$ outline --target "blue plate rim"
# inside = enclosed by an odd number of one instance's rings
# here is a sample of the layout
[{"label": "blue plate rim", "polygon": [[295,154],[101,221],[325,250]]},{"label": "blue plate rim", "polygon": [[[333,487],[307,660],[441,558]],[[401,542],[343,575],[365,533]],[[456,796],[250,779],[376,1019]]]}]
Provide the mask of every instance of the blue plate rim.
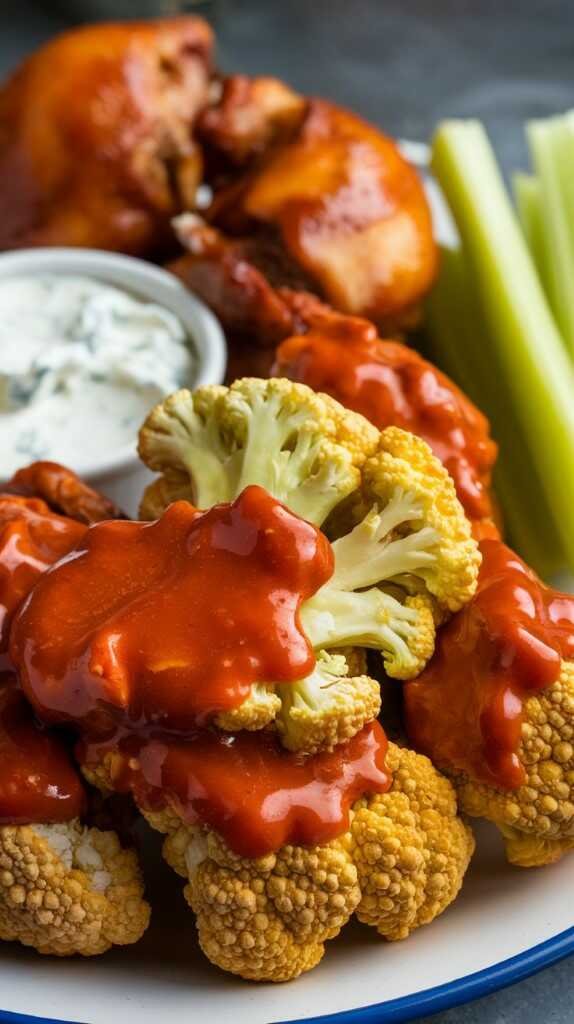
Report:
[{"label": "blue plate rim", "polygon": [[574,926],[518,954],[478,971],[446,983],[405,996],[379,1003],[326,1015],[282,1022],[282,1024],[400,1024],[420,1017],[438,1013],[493,993],[527,978],[574,953]]},{"label": "blue plate rim", "polygon": [[[437,1013],[490,994],[525,979],[574,953],[574,926],[520,953],[481,970],[446,983],[405,996],[360,1008],[351,1009],[330,1014],[282,1022],[282,1024],[400,1024],[418,1017]],[[61,1018],[41,1017],[0,1009],[0,1024],[82,1024],[77,1021],[67,1021]]]}]

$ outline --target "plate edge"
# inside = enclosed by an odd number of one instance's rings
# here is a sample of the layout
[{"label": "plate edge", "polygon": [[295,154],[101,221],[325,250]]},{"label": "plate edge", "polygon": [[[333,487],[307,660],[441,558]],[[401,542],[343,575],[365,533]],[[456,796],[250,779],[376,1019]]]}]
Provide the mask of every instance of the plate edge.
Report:
[{"label": "plate edge", "polygon": [[278,1024],[399,1024],[419,1017],[437,1013],[493,993],[527,978],[574,953],[574,926],[545,941],[512,957],[455,980],[415,993],[365,1007],[351,1009],[317,1017],[293,1019]]}]

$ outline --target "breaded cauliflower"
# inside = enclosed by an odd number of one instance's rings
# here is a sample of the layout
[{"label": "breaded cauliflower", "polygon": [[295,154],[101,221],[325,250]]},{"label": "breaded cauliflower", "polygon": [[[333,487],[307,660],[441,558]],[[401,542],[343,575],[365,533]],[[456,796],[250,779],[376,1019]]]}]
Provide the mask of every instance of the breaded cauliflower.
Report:
[{"label": "breaded cauliflower", "polygon": [[519,556],[499,540],[485,539],[480,544],[483,559],[475,597],[440,631],[435,655],[423,674],[404,687],[405,726],[410,743],[431,757],[434,763],[453,779],[463,813],[492,820],[504,835],[509,861],[526,867],[551,863],[574,846],[574,598],[545,586]]},{"label": "breaded cauliflower", "polygon": [[337,745],[351,738],[378,715],[381,705],[380,687],[378,682],[365,674],[366,660],[362,652],[345,649],[340,652],[329,653],[319,650],[315,667],[310,675],[299,681],[273,685],[255,684],[246,700],[235,709],[218,714],[214,721],[218,728],[231,732],[244,729],[255,731],[273,724],[279,733],[283,744],[288,749],[309,754],[332,749]]},{"label": "breaded cauliflower", "polygon": [[470,524],[457,497],[454,484],[447,470],[433,454],[428,444],[421,438],[398,427],[389,427],[381,431],[378,452],[366,462],[363,471],[365,500],[382,507],[381,517],[385,525],[379,521],[376,534],[371,525],[373,540],[385,542],[384,552],[379,549],[379,561],[385,581],[394,578],[408,585],[422,582],[441,608],[451,613],[457,611],[469,601],[476,589],[481,559],[477,543],[472,536]]},{"label": "breaded cauliflower", "polygon": [[314,967],[322,958],[326,941],[335,937],[350,918],[360,898],[356,869],[343,840],[335,840],[324,846],[312,848],[285,846],[276,853],[250,860],[236,856],[216,833],[188,829],[166,840],[166,860],[181,867],[181,853],[172,851],[183,845],[186,871],[189,881],[183,893],[196,916],[200,945],[210,961],[225,970],[250,980],[283,981],[289,980]]},{"label": "breaded cauliflower", "polygon": [[330,654],[322,650],[318,654],[314,671],[300,683],[278,685],[277,690],[281,700],[281,706],[275,722],[284,746],[290,750],[314,753],[322,749],[330,750],[354,736],[369,722],[376,718],[381,708],[380,688],[378,682],[365,674],[349,677],[349,666],[343,653]]},{"label": "breaded cauliflower", "polygon": [[302,606],[301,621],[315,648],[328,648],[334,644],[357,644],[381,650],[387,674],[400,680],[416,677],[434,651],[435,615],[454,611],[470,599],[476,587],[481,556],[456,495],[451,478],[423,440],[392,426],[380,434],[377,453],[367,459],[362,469],[363,489],[356,515],[364,517],[349,533],[332,541],[336,567],[330,580]]},{"label": "breaded cauliflower", "polygon": [[143,898],[143,884],[135,852],[123,849],[115,833],[84,827],[75,819],[67,824],[0,826],[0,939],[34,947],[40,953],[61,956],[76,954],[87,956],[101,954],[112,946],[135,943],[147,928],[150,910]]},{"label": "breaded cauliflower", "polygon": [[497,824],[504,838],[508,860],[515,865],[529,867],[551,864],[574,847],[574,663],[563,662],[560,677],[550,688],[529,698],[524,704],[521,742],[518,757],[526,772],[526,782],[516,790],[504,791],[473,780],[462,774],[454,777],[461,808],[468,815],[487,818]]},{"label": "breaded cauliflower", "polygon": [[387,940],[401,939],[441,914],[457,896],[474,849],[474,839],[468,826],[457,816],[456,797],[451,783],[437,772],[426,757],[390,744],[386,761],[394,776],[388,793],[360,799],[354,807],[349,830],[327,845],[309,848],[289,846],[257,859],[242,858],[231,851],[219,835],[202,827],[182,824],[174,810],[143,812],[153,828],[168,834],[163,853],[170,866],[189,881],[184,894],[196,916],[200,945],[209,959],[223,969],[251,980],[284,982],[315,966],[323,957],[325,941],[337,935],[354,911],[361,921],[374,927]]},{"label": "breaded cauliflower", "polygon": [[231,387],[207,386],[192,392],[180,390],[152,409],[139,434],[139,454],[148,467],[163,474],[162,484],[155,483],[145,492],[140,511],[143,519],[155,517],[162,502],[164,508],[176,497],[186,497],[201,509],[234,499],[249,483],[261,485],[298,515],[320,526],[335,506],[360,486],[360,466],[376,446],[379,432],[358,414],[350,412],[329,397],[314,393],[310,388],[284,379],[247,378],[235,381]]},{"label": "breaded cauliflower", "polygon": [[[329,535],[338,534],[334,542],[335,570],[333,577],[302,609],[301,620],[316,652],[346,645],[369,646],[382,651],[387,673],[402,680],[417,676],[433,653],[436,619],[468,602],[476,586],[480,555],[448,473],[423,440],[395,427],[379,432],[359,414],[348,411],[332,398],[285,379],[246,379],[237,381],[229,388],[200,388],[194,393],[179,391],[154,409],[140,431],[140,455],[150,468],[164,473],[143,496],[142,516],[156,515],[169,500],[186,496],[201,507],[219,501],[229,501],[249,484],[260,484],[292,510],[319,527],[329,519]],[[277,716],[276,692],[261,686],[253,695],[253,718],[247,707],[236,712],[244,727],[259,727]],[[341,538],[350,503],[362,521]],[[310,693],[324,692],[315,675],[303,684]],[[361,702],[365,683],[355,688]]]},{"label": "breaded cauliflower", "polygon": [[430,923],[453,902],[459,891],[475,845],[471,830],[457,815],[456,795],[450,782],[436,771],[428,758],[390,743],[386,762],[394,775],[390,792],[361,800],[356,804],[350,831],[350,848],[358,873],[362,897],[355,913],[361,921],[375,928],[387,940],[403,939],[419,926]]}]

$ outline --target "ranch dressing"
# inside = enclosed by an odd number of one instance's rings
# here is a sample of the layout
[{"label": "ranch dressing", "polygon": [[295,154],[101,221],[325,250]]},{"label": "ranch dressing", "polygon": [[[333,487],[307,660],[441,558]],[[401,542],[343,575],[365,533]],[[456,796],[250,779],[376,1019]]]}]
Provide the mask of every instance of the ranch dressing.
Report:
[{"label": "ranch dressing", "polygon": [[122,290],[92,278],[46,274],[0,279],[0,479],[6,479],[21,466],[38,459],[53,459],[77,469],[109,456],[134,443],[139,426],[149,410],[164,395],[193,382],[195,359],[190,341],[179,319],[164,307],[135,298]]}]

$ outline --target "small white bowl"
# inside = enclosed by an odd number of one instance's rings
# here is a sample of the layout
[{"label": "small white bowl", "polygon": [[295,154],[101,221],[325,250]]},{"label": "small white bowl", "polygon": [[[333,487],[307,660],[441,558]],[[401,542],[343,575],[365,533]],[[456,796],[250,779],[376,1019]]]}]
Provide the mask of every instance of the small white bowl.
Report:
[{"label": "small white bowl", "polygon": [[[191,386],[221,383],[225,375],[227,352],[223,331],[218,321],[204,303],[187,290],[177,278],[169,272],[137,258],[93,249],[67,248],[35,248],[0,254],[0,278],[29,274],[61,274],[87,276],[124,289],[140,299],[156,302],[169,310],[179,318],[192,341],[197,358],[196,372]],[[105,455],[99,460],[72,466],[85,479],[93,483],[133,514],[145,483],[151,477],[137,458],[135,442]]]}]

